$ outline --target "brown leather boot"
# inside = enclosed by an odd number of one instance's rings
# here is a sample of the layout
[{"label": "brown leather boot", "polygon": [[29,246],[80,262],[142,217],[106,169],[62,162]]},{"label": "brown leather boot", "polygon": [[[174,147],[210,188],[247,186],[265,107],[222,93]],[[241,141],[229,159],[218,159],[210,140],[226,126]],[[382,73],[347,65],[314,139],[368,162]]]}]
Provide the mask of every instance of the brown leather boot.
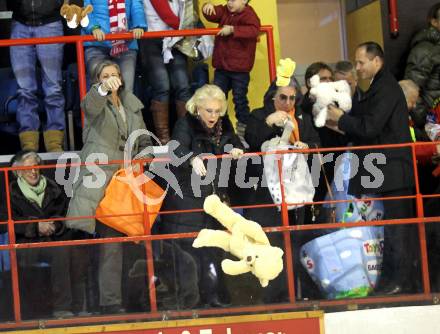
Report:
[{"label": "brown leather boot", "polygon": [[37,131],[24,131],[20,133],[19,132],[19,137],[22,151],[23,150],[28,150],[36,152],[38,152],[39,148],[39,132]]},{"label": "brown leather boot", "polygon": [[178,100],[175,101],[175,102],[177,117],[179,118],[184,117],[187,112],[186,107],[186,102]]},{"label": "brown leather boot", "polygon": [[152,100],[150,106],[150,110],[152,113],[154,126],[155,128],[155,132],[160,141],[163,146],[168,143],[170,139],[169,122],[169,106],[168,102],[163,102]]},{"label": "brown leather boot", "polygon": [[48,130],[43,133],[45,148],[46,148],[46,152],[60,152],[64,151],[63,147],[64,143],[64,131],[60,130]]}]

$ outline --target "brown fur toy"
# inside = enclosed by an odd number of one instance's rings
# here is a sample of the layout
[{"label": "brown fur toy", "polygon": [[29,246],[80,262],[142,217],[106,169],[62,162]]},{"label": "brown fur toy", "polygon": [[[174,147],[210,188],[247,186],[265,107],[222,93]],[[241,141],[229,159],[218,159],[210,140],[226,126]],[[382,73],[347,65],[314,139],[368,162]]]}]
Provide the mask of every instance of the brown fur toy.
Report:
[{"label": "brown fur toy", "polygon": [[60,15],[65,18],[67,22],[67,26],[72,29],[76,28],[80,25],[83,27],[88,27],[89,21],[88,14],[94,10],[92,4],[82,8],[76,5],[70,5],[67,0],[66,0],[60,10]]}]

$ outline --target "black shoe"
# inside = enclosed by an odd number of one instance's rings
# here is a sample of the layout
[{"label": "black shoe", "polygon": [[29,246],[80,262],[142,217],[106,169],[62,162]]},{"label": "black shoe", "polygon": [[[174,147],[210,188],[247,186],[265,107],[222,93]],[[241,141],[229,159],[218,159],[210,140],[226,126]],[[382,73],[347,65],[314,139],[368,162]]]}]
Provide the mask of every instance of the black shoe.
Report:
[{"label": "black shoe", "polygon": [[117,305],[113,305],[101,306],[101,314],[105,315],[108,314],[121,314],[126,313],[126,311],[125,309],[120,306],[122,305],[115,304]]},{"label": "black shoe", "polygon": [[215,297],[213,298],[207,302],[206,301],[205,307],[210,308],[226,308],[231,306],[232,305],[228,303],[224,303],[219,300],[218,297]]}]

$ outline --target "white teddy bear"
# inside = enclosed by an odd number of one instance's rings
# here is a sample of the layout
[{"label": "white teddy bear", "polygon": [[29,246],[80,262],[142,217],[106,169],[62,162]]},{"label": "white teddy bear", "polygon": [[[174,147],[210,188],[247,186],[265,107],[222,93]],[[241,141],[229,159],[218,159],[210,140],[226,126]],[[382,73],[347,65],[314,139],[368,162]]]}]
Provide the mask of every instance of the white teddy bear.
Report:
[{"label": "white teddy bear", "polygon": [[216,195],[210,195],[205,199],[204,206],[205,212],[218,220],[229,232],[225,231],[205,229],[201,230],[193,243],[193,247],[197,248],[204,247],[218,247],[232,254],[241,260],[235,261],[226,259],[221,262],[222,270],[227,274],[232,275],[238,275],[244,273],[251,272],[259,279],[261,286],[266,287],[270,281],[276,278],[283,269],[283,250],[277,247],[271,246],[265,233],[258,223],[246,219],[221,202],[220,198]]},{"label": "white teddy bear", "polygon": [[336,104],[341,109],[346,112],[350,111],[352,107],[352,103],[351,92],[349,84],[344,80],[333,82],[320,82],[320,78],[319,75],[314,75],[310,80],[310,94],[316,98],[316,100],[312,111],[316,127],[322,127],[326,124],[328,107],[331,104]]}]

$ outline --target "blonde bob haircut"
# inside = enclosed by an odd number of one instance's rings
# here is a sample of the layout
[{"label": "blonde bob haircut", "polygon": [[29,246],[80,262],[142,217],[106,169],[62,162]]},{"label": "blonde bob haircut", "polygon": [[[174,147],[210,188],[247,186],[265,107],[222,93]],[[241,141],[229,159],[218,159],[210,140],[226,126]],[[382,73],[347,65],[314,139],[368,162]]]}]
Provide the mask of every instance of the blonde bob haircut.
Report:
[{"label": "blonde bob haircut", "polygon": [[204,103],[209,100],[216,100],[222,103],[220,115],[222,118],[226,114],[227,108],[227,104],[226,97],[223,91],[216,85],[207,84],[196,90],[193,96],[187,101],[186,106],[187,111],[192,115],[197,115],[197,107],[203,107]]}]

